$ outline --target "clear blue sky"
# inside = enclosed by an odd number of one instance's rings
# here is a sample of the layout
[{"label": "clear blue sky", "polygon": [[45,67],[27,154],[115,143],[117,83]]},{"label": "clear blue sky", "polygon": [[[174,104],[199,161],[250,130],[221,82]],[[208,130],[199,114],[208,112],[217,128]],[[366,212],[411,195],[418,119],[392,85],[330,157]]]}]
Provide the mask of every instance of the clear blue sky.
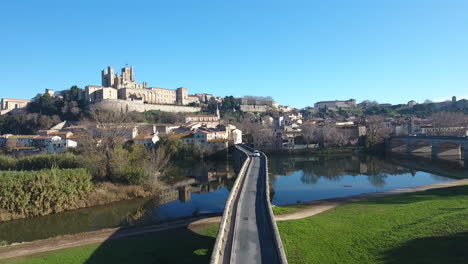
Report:
[{"label": "clear blue sky", "polygon": [[100,85],[100,71],[108,65],[120,68],[128,64],[135,67],[137,81],[147,81],[149,85],[168,88],[188,87],[190,93],[206,92],[222,96],[270,95],[280,103],[300,107],[311,105],[316,101],[354,98],[358,100],[371,99],[384,103],[405,103],[409,100],[444,99],[453,96],[468,97],[468,0],[340,0],[269,1],[241,0],[94,1],[36,1],[2,1],[0,12],[0,97],[29,98],[46,88],[61,90],[76,84],[81,87],[90,84]]}]

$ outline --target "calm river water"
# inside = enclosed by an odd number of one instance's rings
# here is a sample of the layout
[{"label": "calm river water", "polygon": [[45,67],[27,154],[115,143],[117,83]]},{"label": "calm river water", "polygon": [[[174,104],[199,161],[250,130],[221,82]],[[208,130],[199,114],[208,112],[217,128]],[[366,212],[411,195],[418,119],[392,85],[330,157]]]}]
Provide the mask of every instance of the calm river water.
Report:
[{"label": "calm river water", "polygon": [[[11,243],[46,238],[66,234],[71,234],[139,223],[145,224],[202,214],[222,212],[231,187],[234,183],[236,174],[230,158],[223,160],[200,162],[183,161],[175,164],[171,176],[171,187],[163,190],[159,197],[152,199],[140,199],[115,203],[108,205],[65,212],[59,214],[0,223],[0,239]],[[447,181],[467,177],[464,169],[458,163],[409,158],[389,158],[385,159],[372,156],[338,155],[329,156],[269,156],[270,176],[274,188],[273,205],[284,205],[356,194],[408,187]]]},{"label": "calm river water", "polygon": [[270,156],[270,177],[274,190],[273,203],[278,206],[338,197],[410,187],[456,180],[468,177],[466,172],[459,162],[446,160],[432,160],[424,158],[410,157],[394,157],[380,158],[373,156],[341,155],[330,155],[326,156]]}]

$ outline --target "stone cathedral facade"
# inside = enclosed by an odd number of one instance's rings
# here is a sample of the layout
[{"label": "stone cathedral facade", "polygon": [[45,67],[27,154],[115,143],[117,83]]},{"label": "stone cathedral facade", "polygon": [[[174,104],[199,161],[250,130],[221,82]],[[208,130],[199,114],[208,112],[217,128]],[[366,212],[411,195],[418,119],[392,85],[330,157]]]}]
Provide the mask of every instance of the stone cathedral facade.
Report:
[{"label": "stone cathedral facade", "polygon": [[105,100],[121,100],[130,101],[138,103],[151,104],[176,105],[184,106],[188,104],[188,89],[183,87],[178,88],[174,90],[156,87],[148,87],[147,82],[139,83],[135,81],[133,66],[122,68],[121,73],[114,73],[114,68],[110,66],[106,69],[102,70],[101,75],[102,81],[100,86],[89,85],[85,87],[83,98],[89,103],[93,103]]}]

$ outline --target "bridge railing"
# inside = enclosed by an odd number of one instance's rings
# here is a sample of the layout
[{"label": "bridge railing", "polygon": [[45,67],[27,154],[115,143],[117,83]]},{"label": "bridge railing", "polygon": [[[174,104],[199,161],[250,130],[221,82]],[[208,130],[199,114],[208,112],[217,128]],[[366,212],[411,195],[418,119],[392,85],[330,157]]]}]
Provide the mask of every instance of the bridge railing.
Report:
[{"label": "bridge railing", "polygon": [[271,225],[274,235],[275,243],[280,260],[280,263],[284,264],[288,263],[280,235],[278,228],[276,224],[275,216],[273,212],[270,200],[270,187],[269,180],[268,163],[268,159],[265,153],[261,152],[262,157],[263,156],[265,164],[264,163],[266,181],[265,194],[266,195],[265,200],[267,204],[269,217],[269,221]]},{"label": "bridge railing", "polygon": [[231,225],[232,215],[234,212],[233,208],[235,204],[235,200],[238,195],[239,190],[242,188],[242,182],[245,177],[247,169],[249,166],[251,159],[250,155],[243,148],[236,146],[236,148],[242,152],[246,157],[246,158],[238,174],[238,176],[231,191],[225,206],[217,237],[213,250],[210,263],[213,264],[223,263],[224,255],[226,244],[229,238],[229,234]]}]

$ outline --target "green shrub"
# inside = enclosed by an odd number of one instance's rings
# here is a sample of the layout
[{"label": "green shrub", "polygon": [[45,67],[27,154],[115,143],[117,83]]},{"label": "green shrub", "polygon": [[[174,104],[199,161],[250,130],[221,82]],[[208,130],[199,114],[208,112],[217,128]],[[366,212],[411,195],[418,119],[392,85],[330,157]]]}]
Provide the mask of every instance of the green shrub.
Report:
[{"label": "green shrub", "polygon": [[0,155],[0,170],[16,170],[16,165],[17,159],[11,156],[5,155]]},{"label": "green shrub", "polygon": [[36,216],[59,212],[68,209],[76,208],[79,200],[92,191],[93,187],[91,180],[91,175],[84,169],[48,169],[50,170],[28,171],[0,171],[0,208],[4,209],[10,212],[21,214],[28,216]]},{"label": "green shrub", "polygon": [[77,156],[70,153],[66,153],[64,154],[42,154],[30,156],[19,158],[15,158],[11,156],[3,155],[0,156],[0,170],[36,170],[58,168],[63,169],[78,168],[83,167],[81,159]]},{"label": "green shrub", "polygon": [[63,154],[43,154],[30,156],[18,159],[16,166],[17,170],[36,170],[57,168],[64,169],[78,168],[82,167],[81,163],[78,158],[78,157],[74,155],[69,153]]},{"label": "green shrub", "polygon": [[135,184],[137,185],[145,183],[147,176],[145,171],[143,168],[127,167],[123,172],[121,176],[121,180],[125,183],[131,184]]}]

